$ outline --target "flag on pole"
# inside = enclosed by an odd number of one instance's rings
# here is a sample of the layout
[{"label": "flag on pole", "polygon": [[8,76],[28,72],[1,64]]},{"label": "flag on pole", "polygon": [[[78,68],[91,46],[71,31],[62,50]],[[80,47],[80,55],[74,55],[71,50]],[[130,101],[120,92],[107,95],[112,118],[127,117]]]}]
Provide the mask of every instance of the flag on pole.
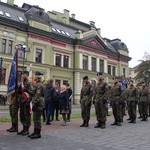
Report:
[{"label": "flag on pole", "polygon": [[121,85],[123,89],[126,89],[127,87],[126,81],[123,79],[121,81]]},{"label": "flag on pole", "polygon": [[17,67],[17,62],[16,64],[17,58],[16,60],[17,56],[17,52],[15,52],[12,62],[11,67],[9,78],[8,83],[8,90],[7,91],[8,95],[14,92],[15,92],[17,84],[16,86],[16,83],[17,73],[16,75]]}]

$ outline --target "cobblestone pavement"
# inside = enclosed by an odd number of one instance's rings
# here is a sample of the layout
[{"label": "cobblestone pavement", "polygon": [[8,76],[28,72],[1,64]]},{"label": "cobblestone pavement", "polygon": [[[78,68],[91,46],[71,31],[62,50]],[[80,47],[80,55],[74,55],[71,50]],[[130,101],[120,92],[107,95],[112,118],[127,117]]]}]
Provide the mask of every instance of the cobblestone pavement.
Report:
[{"label": "cobblestone pavement", "polygon": [[[38,139],[32,140],[27,137],[20,136],[15,133],[9,133],[5,130],[10,127],[10,123],[0,123],[0,150],[150,150],[150,121],[143,122],[138,119],[136,124],[129,124],[124,118],[124,122],[121,127],[109,125],[114,121],[112,116],[107,118],[107,122],[106,129],[95,129],[94,126],[96,122],[95,117],[90,120],[90,125],[88,128],[84,128],[78,127],[82,121],[81,119],[73,119],[67,126],[63,127],[60,125],[62,121],[53,121],[52,125],[48,126],[43,123],[42,130],[42,138]],[[19,125],[19,130],[21,130],[21,125]],[[32,131],[33,127],[31,127],[30,132]]]}]

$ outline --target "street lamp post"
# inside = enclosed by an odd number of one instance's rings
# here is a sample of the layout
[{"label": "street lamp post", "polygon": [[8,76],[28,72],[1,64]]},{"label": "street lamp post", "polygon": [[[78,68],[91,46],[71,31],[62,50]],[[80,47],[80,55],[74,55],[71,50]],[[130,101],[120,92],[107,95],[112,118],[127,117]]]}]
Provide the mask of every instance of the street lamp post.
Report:
[{"label": "street lamp post", "polygon": [[3,65],[3,59],[4,58],[0,57],[0,83],[2,83],[2,77]]}]

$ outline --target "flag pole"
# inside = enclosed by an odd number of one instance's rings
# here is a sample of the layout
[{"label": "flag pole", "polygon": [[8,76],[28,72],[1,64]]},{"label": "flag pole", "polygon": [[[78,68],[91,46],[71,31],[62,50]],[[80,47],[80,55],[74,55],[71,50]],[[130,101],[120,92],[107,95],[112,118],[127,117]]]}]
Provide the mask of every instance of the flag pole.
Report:
[{"label": "flag pole", "polygon": [[19,106],[18,93],[18,50],[19,46],[17,45],[15,46],[16,54],[16,89],[15,90],[17,103],[17,134],[18,132],[18,112]]}]

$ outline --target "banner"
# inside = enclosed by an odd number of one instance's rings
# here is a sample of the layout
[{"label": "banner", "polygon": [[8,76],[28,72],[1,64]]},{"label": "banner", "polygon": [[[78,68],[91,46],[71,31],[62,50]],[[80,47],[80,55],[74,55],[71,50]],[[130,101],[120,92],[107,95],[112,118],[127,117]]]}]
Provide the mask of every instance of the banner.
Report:
[{"label": "banner", "polygon": [[17,70],[16,71],[17,67],[16,65],[17,65],[16,61],[16,57],[17,53],[15,52],[12,62],[11,67],[9,78],[8,83],[8,88],[7,93],[10,94],[14,92],[15,92],[16,86],[16,82],[17,74],[16,72]]},{"label": "banner", "polygon": [[127,84],[125,80],[123,78],[121,81],[121,85],[123,89],[126,89],[127,88]]}]

